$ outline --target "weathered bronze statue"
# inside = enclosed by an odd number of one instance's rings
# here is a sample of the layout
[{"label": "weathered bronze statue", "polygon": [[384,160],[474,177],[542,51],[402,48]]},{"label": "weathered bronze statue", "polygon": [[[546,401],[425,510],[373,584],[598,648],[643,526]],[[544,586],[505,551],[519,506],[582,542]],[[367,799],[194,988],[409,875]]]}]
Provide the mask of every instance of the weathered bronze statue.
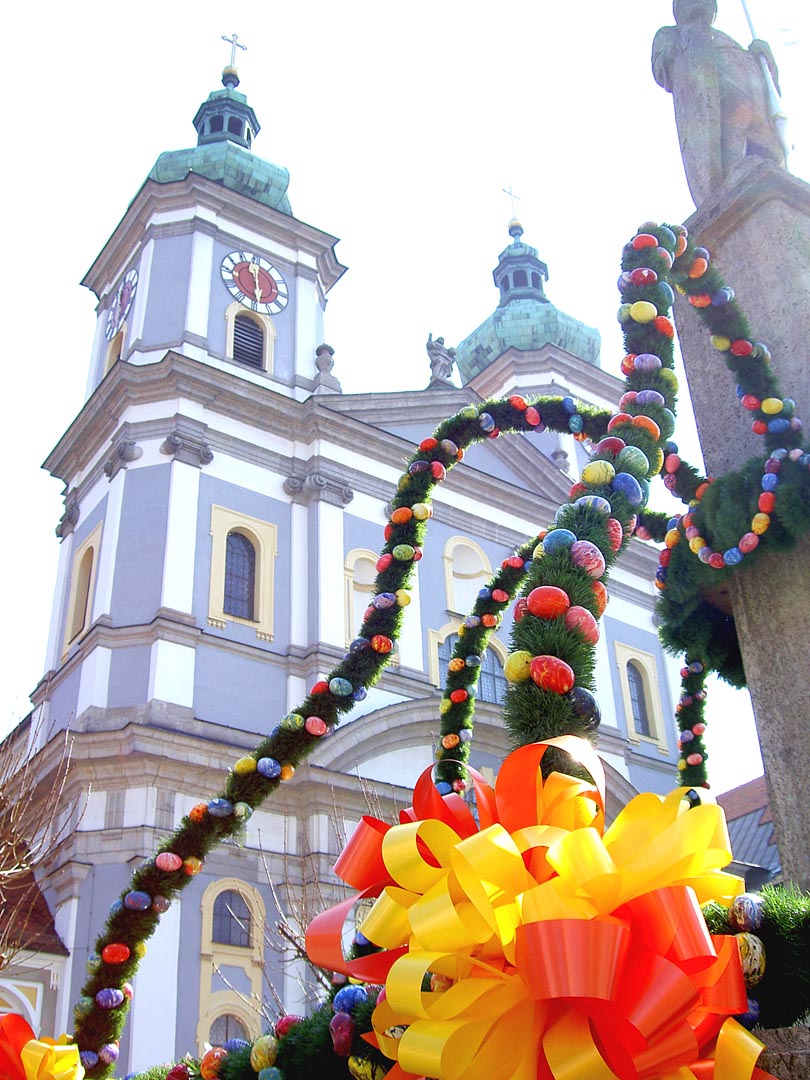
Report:
[{"label": "weathered bronze statue", "polygon": [[651,64],[656,82],[673,95],[676,121],[688,186],[698,207],[712,191],[718,189],[740,159],[751,156],[767,158],[784,167],[787,159],[776,121],[780,112],[778,104],[778,71],[768,43],[756,39],[747,50],[712,26],[717,14],[717,0],[674,0],[673,11],[677,26],[662,27],[654,38]]}]

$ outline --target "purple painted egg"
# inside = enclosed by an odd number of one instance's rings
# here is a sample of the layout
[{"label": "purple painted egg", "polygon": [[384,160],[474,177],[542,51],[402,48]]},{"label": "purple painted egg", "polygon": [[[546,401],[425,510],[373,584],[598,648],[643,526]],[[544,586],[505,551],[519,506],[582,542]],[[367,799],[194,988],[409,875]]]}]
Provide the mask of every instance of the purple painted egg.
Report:
[{"label": "purple painted egg", "polygon": [[652,389],[645,389],[638,392],[636,399],[636,404],[643,406],[651,405],[664,406],[665,400],[663,396],[659,392]]},{"label": "purple painted egg", "polygon": [[170,900],[162,895],[155,895],[152,900],[150,910],[157,914],[162,914],[169,910],[170,904]]},{"label": "purple painted egg", "polygon": [[337,1012],[332,1018],[329,1025],[329,1029],[332,1040],[334,1052],[341,1057],[346,1057],[350,1056],[354,1033],[354,1023],[350,1015],[345,1012]]},{"label": "purple painted egg", "polygon": [[107,1065],[115,1063],[118,1059],[120,1050],[117,1043],[109,1043],[102,1046],[98,1054],[99,1061]]},{"label": "purple painted egg", "polygon": [[662,365],[662,361],[657,355],[649,353],[642,353],[635,356],[634,366],[635,370],[641,372],[648,372],[660,369]]},{"label": "purple painted egg", "polygon": [[625,472],[618,472],[613,480],[611,486],[614,491],[623,495],[631,507],[640,507],[644,501],[644,493],[637,479],[629,473]]},{"label": "purple painted egg", "polygon": [[100,1009],[108,1010],[119,1007],[124,1002],[124,995],[122,991],[116,988],[107,987],[100,990],[96,993],[95,998],[96,1003]]},{"label": "purple painted egg", "polygon": [[354,1009],[368,1001],[368,995],[364,987],[357,985],[348,985],[339,990],[333,1000],[333,1008],[336,1013],[351,1013]]},{"label": "purple painted egg", "polygon": [[590,541],[578,540],[570,547],[570,555],[572,564],[585,571],[591,577],[597,579],[604,574],[606,567],[604,556],[598,547]]},{"label": "purple painted egg", "polygon": [[579,506],[586,506],[606,515],[611,514],[611,507],[609,501],[600,496],[590,494],[579,497],[576,501],[574,505]]}]

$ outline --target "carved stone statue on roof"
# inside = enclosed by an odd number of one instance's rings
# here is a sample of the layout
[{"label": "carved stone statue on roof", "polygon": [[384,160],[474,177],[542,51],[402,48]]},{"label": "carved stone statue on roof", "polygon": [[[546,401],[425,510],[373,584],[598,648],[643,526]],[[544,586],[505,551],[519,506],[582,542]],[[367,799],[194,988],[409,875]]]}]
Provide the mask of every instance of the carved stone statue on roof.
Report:
[{"label": "carved stone statue on roof", "polygon": [[777,69],[769,44],[757,38],[747,50],[712,25],[717,15],[717,0],[674,0],[673,11],[677,25],[660,28],[653,41],[652,64],[655,81],[673,95],[676,122],[688,186],[697,206],[718,189],[742,160],[750,156],[769,159],[785,168],[786,152],[779,122],[784,117],[779,106]]},{"label": "carved stone statue on roof", "polygon": [[437,386],[452,386],[451,378],[455,361],[455,349],[446,347],[444,337],[439,337],[434,340],[431,332],[425,346],[430,360],[431,376],[429,387]]}]

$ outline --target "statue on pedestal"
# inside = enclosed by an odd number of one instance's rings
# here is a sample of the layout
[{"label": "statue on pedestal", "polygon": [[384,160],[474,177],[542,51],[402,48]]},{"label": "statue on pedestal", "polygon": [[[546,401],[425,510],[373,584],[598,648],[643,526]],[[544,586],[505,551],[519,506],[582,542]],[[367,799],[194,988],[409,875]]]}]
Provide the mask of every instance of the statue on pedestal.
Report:
[{"label": "statue on pedestal", "polygon": [[430,361],[431,375],[429,387],[437,386],[453,386],[451,379],[455,362],[455,349],[445,347],[445,338],[441,337],[434,339],[430,332],[426,347]]},{"label": "statue on pedestal", "polygon": [[674,0],[673,11],[677,25],[660,28],[653,41],[652,64],[655,81],[673,95],[676,121],[688,186],[697,206],[722,185],[737,163],[749,156],[766,158],[785,168],[787,155],[778,121],[784,118],[779,105],[777,68],[769,44],[757,38],[747,50],[712,25],[717,15],[717,0]]}]

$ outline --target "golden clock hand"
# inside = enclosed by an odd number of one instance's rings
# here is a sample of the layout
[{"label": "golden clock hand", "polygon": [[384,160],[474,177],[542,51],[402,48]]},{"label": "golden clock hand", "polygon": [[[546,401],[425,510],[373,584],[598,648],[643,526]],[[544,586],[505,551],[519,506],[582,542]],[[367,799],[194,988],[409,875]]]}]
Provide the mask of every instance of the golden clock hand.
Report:
[{"label": "golden clock hand", "polygon": [[259,279],[260,271],[260,266],[256,263],[250,263],[248,269],[254,281],[254,297],[257,302],[261,302],[262,291]]}]

